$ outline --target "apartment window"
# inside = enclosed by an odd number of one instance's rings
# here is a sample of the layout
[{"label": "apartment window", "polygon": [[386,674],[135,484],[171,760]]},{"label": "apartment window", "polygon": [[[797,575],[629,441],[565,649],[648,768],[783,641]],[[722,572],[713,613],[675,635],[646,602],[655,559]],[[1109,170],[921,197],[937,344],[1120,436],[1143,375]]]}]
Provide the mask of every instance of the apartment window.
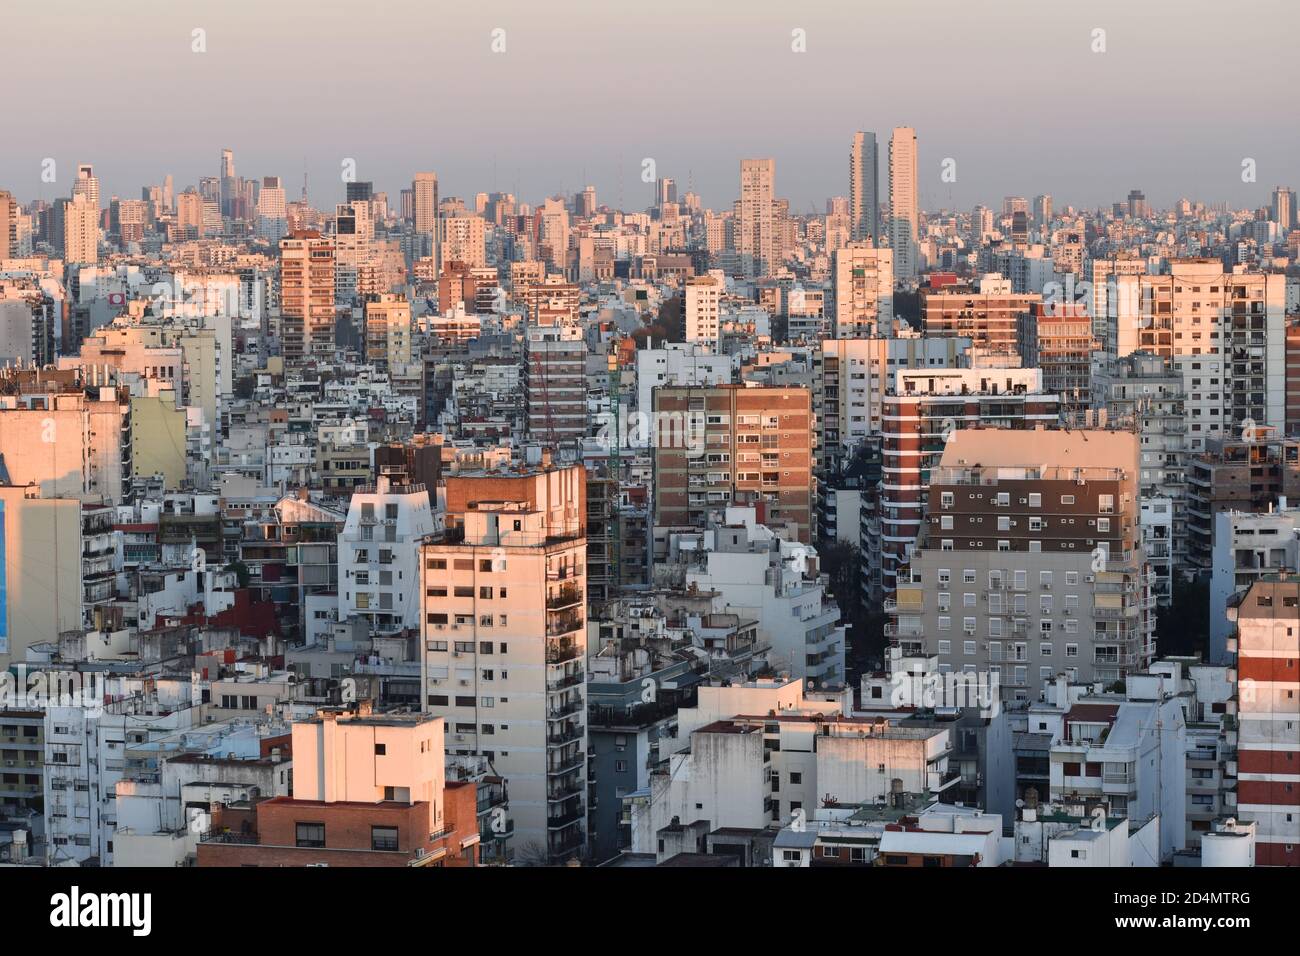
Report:
[{"label": "apartment window", "polygon": [[976,599],[976,594],[972,592],[965,592],[963,595],[963,607],[968,608],[976,607],[977,602]]},{"label": "apartment window", "polygon": [[938,629],[941,631],[947,631],[952,629],[952,621],[951,617],[945,616],[940,616],[938,619]]},{"label": "apartment window", "polygon": [[967,656],[973,656],[976,652],[976,641],[963,641],[963,654]]},{"label": "apartment window", "polygon": [[938,640],[938,655],[946,655],[951,653],[951,640]]},{"label": "apartment window", "polygon": [[1030,493],[1028,497],[1028,503],[1030,507],[1037,508],[1041,507],[1042,503],[1042,497],[1041,493]]},{"label": "apartment window", "polygon": [[945,509],[954,507],[954,494],[951,492],[941,492],[941,507]]},{"label": "apartment window", "polygon": [[1099,533],[1110,533],[1110,518],[1099,518],[1097,521],[1097,529]]},{"label": "apartment window", "polygon": [[297,823],[295,836],[297,848],[322,848],[326,847],[325,836],[325,825],[321,823]]},{"label": "apartment window", "polygon": [[398,829],[394,827],[371,826],[372,850],[379,851],[395,851],[399,849],[398,836]]},{"label": "apartment window", "polygon": [[376,756],[381,756],[386,755],[386,745],[381,743],[374,744],[374,752]]},{"label": "apartment window", "polygon": [[1062,495],[1059,502],[1063,505],[1075,505],[1075,496],[1071,495]]},{"label": "apartment window", "polygon": [[976,581],[976,571],[973,569],[965,569],[963,572],[963,584],[974,584]]}]

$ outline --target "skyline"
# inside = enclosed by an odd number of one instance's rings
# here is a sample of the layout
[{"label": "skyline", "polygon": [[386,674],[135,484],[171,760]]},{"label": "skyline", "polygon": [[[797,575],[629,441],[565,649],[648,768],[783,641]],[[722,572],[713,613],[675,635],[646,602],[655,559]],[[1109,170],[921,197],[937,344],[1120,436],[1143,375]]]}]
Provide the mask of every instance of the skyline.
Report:
[{"label": "skyline", "polygon": [[[1044,11],[1022,2],[977,8],[943,3],[944,37],[926,33],[935,13],[885,9],[865,14],[834,2],[806,12],[770,2],[753,5],[742,23],[674,1],[660,6],[661,23],[677,24],[670,43],[633,30],[630,16],[585,3],[586,21],[508,3],[485,13],[430,9],[400,0],[378,14],[386,38],[359,51],[354,9],[341,3],[304,4],[293,0],[265,10],[245,1],[190,11],[147,0],[130,20],[76,2],[61,13],[18,11],[5,15],[14,37],[59,35],[71,69],[51,75],[38,45],[17,43],[10,57],[15,74],[45,77],[42,95],[25,98],[10,109],[24,136],[0,151],[0,181],[24,199],[66,196],[77,162],[93,163],[105,194],[130,198],[171,172],[179,185],[216,172],[222,148],[233,149],[240,176],[281,176],[291,196],[300,192],[305,161],[313,204],[326,205],[342,197],[341,162],[355,158],[358,178],[393,196],[421,169],[436,170],[444,197],[505,190],[528,202],[594,185],[600,202],[631,210],[649,204],[654,184],[640,181],[643,159],[717,210],[737,197],[736,171],[740,158],[775,158],[777,191],[801,215],[848,191],[848,156],[855,131],[873,131],[882,145],[895,125],[918,130],[920,208],[967,209],[1012,195],[1053,194],[1058,204],[1095,209],[1142,188],[1155,208],[1183,198],[1250,208],[1264,205],[1273,186],[1296,181],[1300,136],[1276,102],[1215,77],[1189,95],[1195,60],[1176,28],[1218,37],[1225,51],[1247,41],[1257,62],[1275,62],[1272,89],[1285,90],[1300,75],[1281,32],[1257,30],[1280,3],[1254,3],[1255,16],[1226,16],[1207,3],[1152,9],[1100,3],[1086,12]],[[119,109],[90,109],[82,92],[111,77],[116,100],[149,104],[134,115]],[[420,63],[428,35],[445,38],[425,67],[404,71],[387,64]],[[1232,115],[1233,136],[1211,135],[1205,117]],[[41,182],[42,161],[56,159],[58,182]],[[1255,160],[1256,182],[1242,182],[1241,162]],[[195,28],[204,29],[205,53],[190,52]],[[1105,53],[1092,53],[1094,29],[1105,29]],[[880,64],[851,83],[855,61]],[[956,182],[940,181],[946,159],[956,162]],[[504,29],[504,52],[492,53],[493,30]],[[793,53],[795,29],[804,30],[805,53]],[[369,55],[385,64],[372,70],[355,62]],[[894,35],[922,38],[907,46],[886,41]],[[313,97],[303,98],[303,76],[310,76]]]}]

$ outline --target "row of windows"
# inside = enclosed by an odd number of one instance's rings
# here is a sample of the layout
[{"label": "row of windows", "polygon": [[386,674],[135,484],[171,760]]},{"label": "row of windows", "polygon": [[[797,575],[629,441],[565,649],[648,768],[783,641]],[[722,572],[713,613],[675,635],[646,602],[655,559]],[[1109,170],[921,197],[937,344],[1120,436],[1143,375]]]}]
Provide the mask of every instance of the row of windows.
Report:
[{"label": "row of windows", "polygon": [[[1025,570],[1013,570],[1010,589],[1020,591],[1028,589],[1029,572]],[[988,589],[993,590],[1000,590],[1006,587],[1007,576],[1000,570],[989,570],[988,575]],[[1046,589],[1052,587],[1055,579],[1054,572],[1050,570],[1041,570],[1039,574],[1039,587]],[[939,568],[936,575],[939,586],[948,586],[952,580],[952,569]],[[962,574],[962,584],[976,584],[979,575],[975,569],[963,569]],[[1067,571],[1063,573],[1066,586],[1078,586],[1081,575],[1076,571]]]}]

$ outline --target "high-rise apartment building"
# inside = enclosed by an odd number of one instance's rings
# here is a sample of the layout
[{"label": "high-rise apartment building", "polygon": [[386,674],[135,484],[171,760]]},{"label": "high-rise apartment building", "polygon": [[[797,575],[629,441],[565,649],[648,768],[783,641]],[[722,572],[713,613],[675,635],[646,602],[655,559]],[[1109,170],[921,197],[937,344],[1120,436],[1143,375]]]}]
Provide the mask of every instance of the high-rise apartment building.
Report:
[{"label": "high-rise apartment building", "polygon": [[278,242],[284,235],[287,230],[286,196],[280,177],[269,176],[263,178],[257,201],[257,231],[260,238]]},{"label": "high-rise apartment building", "polygon": [[836,338],[859,338],[878,334],[889,335],[893,333],[893,299],[894,283],[892,250],[857,240],[833,252],[832,259],[834,315],[832,336]]},{"label": "high-rise apartment building", "polygon": [[1237,709],[1237,757],[1236,816],[1257,823],[1255,859],[1260,866],[1300,866],[1300,788],[1295,781],[1300,761],[1300,693],[1296,689],[1300,667],[1300,576],[1286,572],[1255,582],[1228,614],[1235,620],[1236,634],[1228,640],[1228,649],[1235,658],[1234,700],[1228,703]]},{"label": "high-rise apartment building", "polygon": [[818,425],[817,446],[818,465],[826,473],[834,472],[837,466],[868,438],[881,435],[885,395],[893,388],[894,373],[901,369],[958,368],[971,340],[954,337],[928,338],[912,335],[896,338],[878,337],[823,339],[813,368],[821,373],[814,383],[814,402]]},{"label": "high-rise apartment building", "polygon": [[740,194],[734,243],[742,275],[751,278],[767,275],[781,264],[775,260],[777,245],[774,193],[775,187],[775,159],[745,159],[741,161],[740,182]]},{"label": "high-rise apartment building", "polygon": [[711,350],[717,347],[719,338],[721,303],[725,290],[725,278],[717,272],[705,275],[687,278],[683,288],[684,333],[685,341],[705,346]]},{"label": "high-rise apartment building", "polygon": [[435,263],[439,263],[437,251],[439,206],[439,193],[437,175],[433,172],[417,172],[412,184],[412,220],[416,234],[422,238],[423,246],[420,253],[434,256]]},{"label": "high-rise apartment building", "polygon": [[548,320],[543,315],[537,322],[529,325],[525,333],[524,388],[527,405],[527,423],[529,436],[555,449],[563,443],[575,443],[586,434],[586,367],[587,349],[580,325],[560,320]]},{"label": "high-rise apartment building", "polygon": [[849,176],[849,208],[851,235],[852,241],[877,246],[884,244],[880,231],[879,159],[876,133],[859,131],[854,134],[850,155]]},{"label": "high-rise apartment building", "polygon": [[410,304],[403,296],[392,294],[381,294],[367,300],[364,307],[366,332],[365,354],[368,363],[382,369],[391,369],[411,364],[414,356],[412,343],[413,333]]},{"label": "high-rise apartment building", "polygon": [[872,553],[880,553],[882,590],[893,592],[898,567],[904,563],[922,525],[930,477],[945,449],[945,439],[956,431],[978,426],[1028,430],[1039,424],[1055,424],[1059,418],[1059,398],[1043,390],[1041,372],[1036,369],[1010,368],[1006,369],[945,369],[901,370],[896,372],[892,392],[885,396],[882,418],[883,456],[879,530],[880,541],[864,543]]},{"label": "high-rise apartment building", "polygon": [[1061,412],[1074,424],[1082,424],[1082,417],[1091,405],[1090,395],[1092,356],[1092,323],[1085,306],[1077,304],[1030,302],[1028,311],[1019,315],[1018,350],[1024,366],[1042,370],[1044,390],[1059,396]]},{"label": "high-rise apartment building", "polygon": [[930,479],[928,515],[893,601],[885,604],[894,619],[888,633],[908,655],[937,655],[941,671],[993,674],[1005,701],[1033,701],[1060,674],[1074,683],[1114,682],[1144,670],[1153,657],[1155,616],[1147,566],[1138,528],[1137,435],[1121,431],[1040,429],[1012,431],[976,428],[952,434]]},{"label": "high-rise apartment building", "polygon": [[994,276],[984,276],[976,288],[947,286],[939,289],[923,290],[921,294],[922,328],[926,336],[959,336],[971,338],[976,348],[1004,354],[1018,354],[1020,316],[1043,299],[1039,293],[1012,293],[1010,280]]},{"label": "high-rise apartment building", "polygon": [[1219,259],[1197,258],[1172,261],[1169,274],[1120,276],[1115,279],[1113,306],[1108,313],[1107,356],[1120,357],[1139,350],[1186,360],[1191,375],[1196,376],[1196,364],[1216,363],[1218,374],[1206,377],[1195,391],[1215,392],[1216,398],[1188,409],[1193,439],[1264,425],[1282,429],[1286,419],[1286,277],[1279,273],[1252,272],[1240,266],[1226,272]]},{"label": "high-rise apartment building", "polygon": [[71,201],[62,204],[63,216],[64,259],[67,264],[95,264],[98,260],[98,244],[100,232],[100,208],[89,199],[89,193],[76,194]]},{"label": "high-rise apartment building", "polygon": [[1052,220],[1053,210],[1052,195],[1037,195],[1033,201],[1033,219],[1035,227],[1041,232],[1045,232]]},{"label": "high-rise apartment building", "polygon": [[385,475],[379,475],[374,486],[356,487],[350,498],[347,519],[338,539],[338,576],[339,620],[359,616],[367,621],[370,634],[391,634],[419,629],[423,601],[418,586],[420,572],[417,551],[421,539],[437,530],[427,489],[421,484],[395,484]]},{"label": "high-rise apartment building", "polygon": [[0,190],[0,259],[13,257],[16,253],[18,246],[18,222],[19,214],[18,205],[12,194],[7,191]]},{"label": "high-rise apartment building", "polygon": [[73,185],[71,194],[74,199],[79,196],[84,196],[87,202],[95,209],[97,215],[100,208],[100,186],[99,181],[95,175],[92,164],[78,164],[77,171],[77,177]]},{"label": "high-rise apartment building", "polygon": [[585,686],[586,605],[585,468],[576,466],[515,472],[463,473],[446,477],[446,530],[428,539],[419,551],[424,609],[421,638],[425,711],[445,718],[447,753],[486,755],[507,783],[515,829],[515,855],[557,863],[580,853],[585,844],[587,743]]},{"label": "high-rise apartment building", "polygon": [[1300,502],[1300,439],[1280,437],[1273,428],[1259,426],[1244,435],[1208,440],[1204,450],[1191,456],[1187,471],[1187,560],[1192,569],[1207,570],[1212,566],[1216,515],[1225,510],[1260,512],[1274,506],[1280,498]]},{"label": "high-rise apartment building", "polygon": [[472,268],[481,268],[487,266],[486,245],[486,223],[482,217],[475,215],[446,216],[442,221],[442,240],[441,245],[442,263],[461,262]]},{"label": "high-rise apartment building", "polygon": [[1271,207],[1272,221],[1278,225],[1279,235],[1283,237],[1294,227],[1296,220],[1296,191],[1286,187],[1279,186],[1274,189],[1271,199]]},{"label": "high-rise apartment building", "polygon": [[311,230],[299,230],[281,241],[281,280],[280,293],[282,354],[289,361],[300,360],[307,356],[333,353],[335,338],[335,249],[333,240]]},{"label": "high-rise apartment building", "polygon": [[811,393],[807,388],[721,385],[664,387],[654,391],[654,522],[656,526],[704,526],[709,511],[719,511],[729,504],[756,505],[759,522],[775,529],[786,526],[800,542],[811,542],[814,529],[813,424]]},{"label": "high-rise apartment building", "polygon": [[907,127],[894,128],[891,139],[889,157],[890,195],[889,199],[890,225],[890,242],[893,252],[894,273],[897,279],[914,279],[919,271],[919,252],[918,239],[919,217],[917,156],[917,137],[914,129]]}]

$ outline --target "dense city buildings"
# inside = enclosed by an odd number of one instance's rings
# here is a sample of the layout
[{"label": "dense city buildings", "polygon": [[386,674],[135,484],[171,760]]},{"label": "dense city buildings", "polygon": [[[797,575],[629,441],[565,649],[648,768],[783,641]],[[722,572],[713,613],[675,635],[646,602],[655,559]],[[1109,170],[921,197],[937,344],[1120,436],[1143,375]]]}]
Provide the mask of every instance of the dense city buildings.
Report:
[{"label": "dense city buildings", "polygon": [[[1043,868],[1280,867],[1300,864],[1300,222],[1274,113],[1252,121],[1269,97],[1238,97],[1228,138],[1202,109],[1202,147],[1169,160],[1162,137],[1133,135],[1133,116],[1179,116],[1154,101],[1124,50],[1141,49],[1150,76],[1178,76],[1146,22],[1115,22],[1112,53],[1082,71],[1056,35],[1050,49],[1067,69],[991,97],[970,53],[1028,47],[1018,26],[937,12],[925,46],[896,31],[867,57],[871,77],[890,77],[889,115],[852,101],[853,83],[827,81],[836,42],[864,52],[859,25],[832,34],[822,19],[765,36],[779,62],[752,53],[743,17],[721,42],[703,13],[680,23],[689,42],[591,42],[602,24],[544,17],[528,26],[506,9],[476,40],[446,10],[432,34],[419,15],[359,57],[369,20],[352,17],[345,49],[308,19],[287,48],[277,26],[217,10],[185,43],[141,52],[117,20],[109,33],[89,15],[61,22],[56,32],[6,14],[12,95],[0,152],[0,868],[46,869],[65,888],[82,868],[998,868],[1032,881]],[[91,81],[83,33],[120,59],[166,70],[149,108],[184,118],[161,144],[106,73]],[[685,76],[697,106],[741,75],[759,121],[729,122],[716,109],[681,109]],[[1251,35],[1253,89],[1283,89],[1275,28]],[[232,35],[291,52],[291,84],[245,61]],[[1063,103],[1087,102],[1072,145],[1046,161],[1026,144],[1054,142]],[[1166,169],[1135,183],[1094,155],[1125,143],[1134,169]],[[935,125],[964,96],[995,105],[975,121]],[[411,70],[411,42],[438,37],[438,68]],[[943,62],[947,92],[925,92],[917,70]],[[221,132],[218,103],[238,104],[245,122]],[[1128,904],[1092,901],[1073,924]],[[159,889],[157,914],[187,913]],[[575,94],[565,71],[600,77]],[[290,894],[262,909],[298,913]],[[347,83],[315,79],[346,63]]]}]

